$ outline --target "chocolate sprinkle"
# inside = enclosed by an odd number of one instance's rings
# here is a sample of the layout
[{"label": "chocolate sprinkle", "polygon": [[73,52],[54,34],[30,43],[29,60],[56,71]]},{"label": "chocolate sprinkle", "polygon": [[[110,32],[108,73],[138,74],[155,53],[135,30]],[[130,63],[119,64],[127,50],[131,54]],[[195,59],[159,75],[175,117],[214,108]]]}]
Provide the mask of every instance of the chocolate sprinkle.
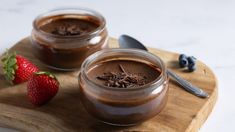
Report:
[{"label": "chocolate sprinkle", "polygon": [[126,72],[122,65],[119,65],[121,72],[116,73],[114,72],[107,72],[100,76],[97,76],[96,78],[104,81],[104,85],[110,87],[127,88],[132,87],[145,85],[147,80],[147,77],[140,74],[133,74]]}]

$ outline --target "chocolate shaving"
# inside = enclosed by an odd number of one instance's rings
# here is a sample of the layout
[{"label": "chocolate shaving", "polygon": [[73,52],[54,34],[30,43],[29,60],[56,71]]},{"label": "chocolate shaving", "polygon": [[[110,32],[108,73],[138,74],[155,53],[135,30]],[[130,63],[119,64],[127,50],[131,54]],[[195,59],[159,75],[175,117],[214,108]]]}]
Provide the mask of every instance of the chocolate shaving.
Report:
[{"label": "chocolate shaving", "polygon": [[97,75],[97,79],[103,80],[104,81],[104,85],[110,87],[126,88],[130,87],[141,86],[146,84],[147,78],[147,77],[140,74],[135,74],[127,73],[121,64],[120,66],[119,64],[119,67],[121,71],[121,72],[116,73],[112,72],[108,72],[103,74],[104,75],[98,76]]},{"label": "chocolate shaving", "polygon": [[79,26],[78,26],[74,24],[63,24],[63,25],[56,27],[51,33],[56,35],[65,36],[79,35],[81,34],[81,30],[80,30]]},{"label": "chocolate shaving", "polygon": [[126,73],[125,69],[122,67],[123,66],[119,64],[119,66],[122,72]]}]

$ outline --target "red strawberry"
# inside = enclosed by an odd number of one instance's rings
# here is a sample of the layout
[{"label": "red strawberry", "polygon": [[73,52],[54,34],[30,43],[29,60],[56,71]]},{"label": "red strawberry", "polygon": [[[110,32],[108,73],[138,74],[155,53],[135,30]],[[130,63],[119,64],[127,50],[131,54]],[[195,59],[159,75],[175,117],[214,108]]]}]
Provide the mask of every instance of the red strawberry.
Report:
[{"label": "red strawberry", "polygon": [[33,64],[25,58],[23,56],[17,55],[15,54],[17,53],[9,54],[7,51],[6,53],[2,60],[3,64],[4,73],[7,80],[12,83],[14,84],[18,84],[27,81],[32,74],[33,73],[39,71],[39,69]]},{"label": "red strawberry", "polygon": [[56,94],[58,90],[59,86],[59,83],[55,76],[48,72],[44,72],[40,71],[33,74],[33,75],[29,80],[27,86],[27,94],[29,99],[31,103],[37,106],[43,105],[44,104],[51,100]]}]

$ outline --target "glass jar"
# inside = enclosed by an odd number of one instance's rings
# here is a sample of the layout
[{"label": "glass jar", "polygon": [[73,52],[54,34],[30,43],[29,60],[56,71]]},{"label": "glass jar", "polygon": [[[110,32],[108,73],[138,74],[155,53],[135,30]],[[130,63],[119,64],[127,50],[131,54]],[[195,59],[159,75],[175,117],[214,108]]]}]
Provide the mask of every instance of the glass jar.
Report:
[{"label": "glass jar", "polygon": [[[168,93],[168,76],[166,72],[166,68],[162,60],[158,57],[146,51],[134,49],[109,49],[105,50],[102,50],[95,53],[90,56],[83,62],[79,76],[80,99],[87,112],[97,119],[105,123],[113,125],[124,126],[134,125],[142,122],[153,117],[159,113],[164,107],[166,105]],[[145,85],[133,88],[120,88],[110,87],[98,84],[93,79],[88,76],[89,71],[93,68],[96,68],[96,66],[103,62],[110,61],[113,60],[121,60],[134,61],[142,63],[153,66],[160,71],[159,76],[149,83],[145,84]]]},{"label": "glass jar", "polygon": [[[69,8],[67,9],[59,9],[50,11],[40,15],[34,20],[33,25],[33,29],[31,35],[32,46],[34,51],[33,52],[38,59],[49,67],[60,70],[74,70],[79,69],[83,61],[90,55],[95,52],[108,47],[107,43],[108,39],[108,33],[106,27],[106,22],[103,16],[97,12],[90,9],[82,8]],[[65,29],[74,33],[73,28],[79,28],[80,31],[77,31],[77,34],[71,34],[64,32],[66,24],[70,26]],[[61,32],[63,34],[57,34]]]}]

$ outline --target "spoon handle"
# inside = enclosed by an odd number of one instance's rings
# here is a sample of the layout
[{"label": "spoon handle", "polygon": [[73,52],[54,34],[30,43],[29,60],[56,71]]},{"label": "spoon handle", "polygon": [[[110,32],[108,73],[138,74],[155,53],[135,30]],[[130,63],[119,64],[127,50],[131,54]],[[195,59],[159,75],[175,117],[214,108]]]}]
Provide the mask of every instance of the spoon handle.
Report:
[{"label": "spoon handle", "polygon": [[191,83],[177,75],[173,72],[168,69],[167,72],[169,75],[171,77],[180,85],[187,91],[197,96],[202,98],[206,98],[209,97],[208,93],[207,93],[201,89],[191,84]]}]

